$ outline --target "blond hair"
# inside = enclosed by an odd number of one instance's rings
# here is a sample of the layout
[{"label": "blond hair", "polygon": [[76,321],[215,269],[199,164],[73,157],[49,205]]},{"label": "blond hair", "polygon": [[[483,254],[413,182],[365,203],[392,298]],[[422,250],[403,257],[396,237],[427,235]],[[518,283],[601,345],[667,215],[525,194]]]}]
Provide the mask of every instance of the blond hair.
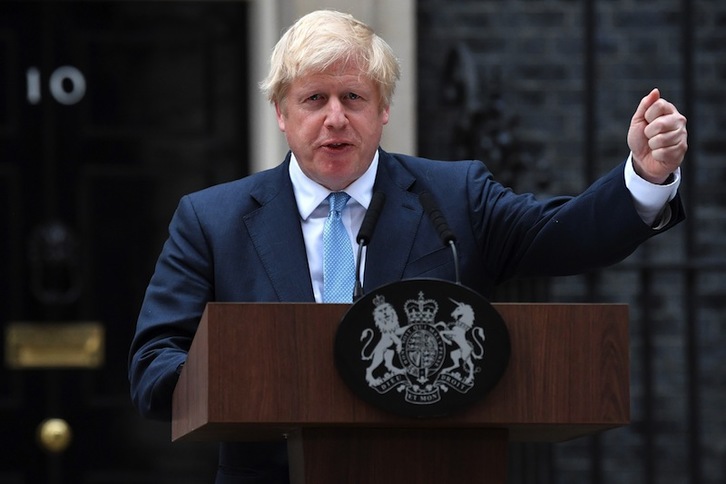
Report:
[{"label": "blond hair", "polygon": [[367,25],[357,20],[351,15],[331,10],[319,10],[303,16],[285,32],[273,50],[270,60],[270,70],[266,79],[260,83],[260,88],[271,103],[279,103],[284,100],[290,85],[295,79],[310,73],[322,72],[339,63],[346,65],[353,62],[361,68],[361,73],[377,84],[381,98],[382,108],[391,105],[396,83],[400,76],[400,66],[390,46]]}]

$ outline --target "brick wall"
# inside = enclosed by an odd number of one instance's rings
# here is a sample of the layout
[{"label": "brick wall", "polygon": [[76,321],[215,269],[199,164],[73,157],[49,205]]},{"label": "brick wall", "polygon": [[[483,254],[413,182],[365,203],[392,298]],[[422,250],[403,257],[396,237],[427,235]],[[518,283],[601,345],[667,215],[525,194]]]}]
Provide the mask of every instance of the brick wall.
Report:
[{"label": "brick wall", "polygon": [[[726,368],[726,189],[726,137],[726,2],[715,0],[594,0],[594,57],[586,58],[586,1],[567,0],[422,0],[418,1],[419,154],[442,159],[455,158],[456,148],[451,141],[451,126],[458,113],[442,101],[442,81],[448,52],[459,42],[464,42],[474,54],[482,80],[482,99],[487,95],[486,80],[500,79],[502,100],[508,112],[518,119],[516,135],[526,142],[542,143],[544,157],[553,169],[549,187],[539,195],[577,193],[586,186],[589,176],[604,173],[627,156],[626,132],[630,118],[642,96],[656,86],[689,117],[689,151],[682,188],[689,217],[688,222],[644,245],[626,261],[594,276],[579,276],[551,281],[551,299],[559,301],[587,301],[602,302],[623,302],[631,304],[632,426],[602,434],[599,476],[604,483],[683,483],[698,478],[697,484],[726,482]],[[555,445],[555,483],[589,483],[594,460],[588,439]],[[593,145],[588,148],[586,100],[593,99],[594,116]],[[696,357],[689,373],[688,332],[694,337]],[[695,461],[690,455],[689,439],[694,436],[699,440]],[[588,89],[586,69],[590,60],[594,69],[592,90]],[[683,20],[690,14],[691,31],[684,30]],[[689,401],[696,403],[696,413],[689,413]]]}]

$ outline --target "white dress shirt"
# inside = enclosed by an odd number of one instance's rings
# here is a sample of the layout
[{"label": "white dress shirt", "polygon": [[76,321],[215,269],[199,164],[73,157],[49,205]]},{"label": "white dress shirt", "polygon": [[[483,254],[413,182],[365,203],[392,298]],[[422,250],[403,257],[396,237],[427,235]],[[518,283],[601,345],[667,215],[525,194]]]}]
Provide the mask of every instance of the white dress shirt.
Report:
[{"label": "white dress shirt", "polygon": [[632,163],[632,152],[626,163],[624,173],[626,187],[630,191],[637,212],[645,223],[655,229],[663,228],[671,220],[671,210],[668,203],[676,196],[681,179],[680,166],[673,174],[673,178],[667,185],[661,185],[650,183],[635,173]]},{"label": "white dress shirt", "polygon": [[[306,249],[314,296],[317,303],[322,301],[323,273],[323,227],[329,212],[329,205],[326,199],[331,191],[307,177],[302,171],[293,153],[291,157],[289,171],[301,221],[301,225]],[[372,197],[373,187],[377,170],[379,154],[377,150],[373,160],[366,172],[344,190],[351,197],[341,214],[342,220],[350,238],[354,256],[357,256],[358,246],[355,240]],[[361,261],[360,276],[362,280],[365,267],[365,249]]]}]

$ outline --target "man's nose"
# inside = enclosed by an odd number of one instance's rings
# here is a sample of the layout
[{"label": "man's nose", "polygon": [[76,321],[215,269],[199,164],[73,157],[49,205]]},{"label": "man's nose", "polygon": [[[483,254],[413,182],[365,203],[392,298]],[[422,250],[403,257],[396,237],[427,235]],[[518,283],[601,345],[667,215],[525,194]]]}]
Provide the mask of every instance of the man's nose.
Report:
[{"label": "man's nose", "polygon": [[345,126],[348,121],[346,110],[342,102],[336,98],[331,98],[327,104],[326,109],[326,114],[325,125],[330,128],[340,128]]}]

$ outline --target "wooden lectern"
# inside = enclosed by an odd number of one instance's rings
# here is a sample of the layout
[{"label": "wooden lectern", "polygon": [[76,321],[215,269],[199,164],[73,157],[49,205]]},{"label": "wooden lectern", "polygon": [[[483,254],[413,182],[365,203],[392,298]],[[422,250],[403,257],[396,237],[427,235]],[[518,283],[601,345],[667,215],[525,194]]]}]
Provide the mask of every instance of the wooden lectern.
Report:
[{"label": "wooden lectern", "polygon": [[483,400],[452,416],[419,420],[390,414],[357,398],[339,376],[332,359],[336,329],[349,305],[302,303],[210,303],[206,308],[173,396],[172,440],[212,440],[216,441],[288,439],[292,484],[480,483],[505,484],[508,441],[558,442],[629,424],[629,372],[628,313],[626,305],[574,304],[493,304],[508,326],[511,340],[511,361],[501,381]]}]

